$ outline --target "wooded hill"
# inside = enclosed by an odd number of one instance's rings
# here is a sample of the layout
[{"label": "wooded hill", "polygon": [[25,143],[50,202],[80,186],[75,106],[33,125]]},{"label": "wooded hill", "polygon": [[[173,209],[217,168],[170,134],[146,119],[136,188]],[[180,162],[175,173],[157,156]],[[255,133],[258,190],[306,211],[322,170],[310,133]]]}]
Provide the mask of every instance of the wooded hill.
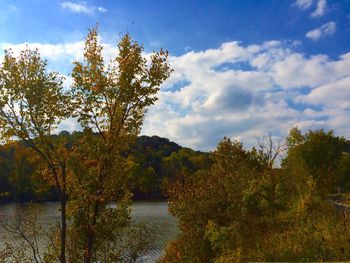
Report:
[{"label": "wooded hill", "polygon": [[[133,189],[134,199],[138,200],[143,199],[165,199],[162,189],[162,183],[181,174],[194,172],[210,165],[208,154],[183,147],[167,139],[156,136],[139,136],[128,153],[124,155],[129,158],[132,164],[129,175],[131,189]],[[59,200],[54,188],[48,186],[39,173],[40,169],[40,162],[30,148],[23,143],[19,141],[0,146],[0,202],[7,202],[14,201],[18,202],[39,201],[54,201]],[[55,140],[64,143],[67,148],[71,148],[83,134],[79,132],[70,133],[62,130],[61,134],[55,135]]]}]

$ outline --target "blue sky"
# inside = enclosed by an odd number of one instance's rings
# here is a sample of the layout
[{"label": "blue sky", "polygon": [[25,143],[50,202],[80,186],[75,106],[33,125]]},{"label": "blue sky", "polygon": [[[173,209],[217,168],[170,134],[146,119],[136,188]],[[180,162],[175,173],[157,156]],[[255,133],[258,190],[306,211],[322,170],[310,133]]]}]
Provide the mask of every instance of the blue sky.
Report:
[{"label": "blue sky", "polygon": [[[143,44],[147,53],[162,47],[169,50],[174,71],[172,76],[162,87],[157,104],[148,111],[143,130],[144,134],[165,136],[183,145],[205,150],[212,149],[223,136],[236,138],[253,145],[255,137],[269,133],[276,136],[284,136],[292,126],[296,125],[304,130],[321,128],[334,129],[337,134],[350,138],[350,1],[321,0],[261,1],[213,1],[164,1],[152,0],[114,1],[0,0],[0,48],[22,49],[27,44],[31,47],[38,47],[40,51],[49,61],[50,67],[67,75],[67,83],[72,80],[68,77],[72,61],[81,59],[82,44],[88,28],[98,23],[106,58],[114,55],[115,45],[122,34],[129,32],[135,39]],[[69,121],[60,128],[73,130],[78,128],[74,121]]]}]

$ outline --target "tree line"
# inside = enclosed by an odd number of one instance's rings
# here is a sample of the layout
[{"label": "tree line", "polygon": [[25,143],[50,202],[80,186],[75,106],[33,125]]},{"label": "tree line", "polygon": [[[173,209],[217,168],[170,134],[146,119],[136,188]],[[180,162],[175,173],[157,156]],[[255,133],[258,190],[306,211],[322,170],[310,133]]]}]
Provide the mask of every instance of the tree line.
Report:
[{"label": "tree line", "polygon": [[[181,146],[164,138],[156,136],[139,136],[136,140],[124,154],[132,160],[132,167],[129,172],[125,175],[128,179],[128,185],[133,195],[133,200],[165,200],[167,198],[163,189],[164,182],[171,180],[175,177],[179,169],[183,170],[194,171],[210,166],[209,153],[196,151]],[[38,172],[40,164],[40,159],[36,158],[34,152],[24,143],[20,141],[12,141],[11,143],[5,144],[0,146],[0,203],[13,202],[23,202],[58,201],[58,195],[56,189],[48,185]],[[80,139],[83,135],[83,132],[71,132],[63,131],[58,134],[53,136],[53,140],[64,141],[66,149],[71,149]]]}]

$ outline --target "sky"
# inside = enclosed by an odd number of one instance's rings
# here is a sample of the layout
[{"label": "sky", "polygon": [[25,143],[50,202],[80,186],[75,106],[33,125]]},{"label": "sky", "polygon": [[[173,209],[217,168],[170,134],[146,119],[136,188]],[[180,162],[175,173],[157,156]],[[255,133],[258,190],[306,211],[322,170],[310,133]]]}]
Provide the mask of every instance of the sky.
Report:
[{"label": "sky", "polygon": [[[58,71],[66,76],[66,86],[71,83],[70,73],[73,61],[82,59],[84,39],[89,28],[99,24],[100,39],[106,59],[116,55],[116,44],[125,33],[130,33],[133,39],[143,44],[145,54],[164,48],[170,52],[170,63],[174,71],[171,76],[162,86],[158,95],[159,100],[148,110],[142,130],[142,134],[166,137],[184,146],[200,150],[212,150],[224,136],[237,139],[248,145],[254,145],[258,136],[269,135],[283,137],[287,135],[291,127],[297,126],[303,131],[319,129],[334,130],[335,134],[350,138],[350,0],[254,0],[219,0],[185,0],[170,1],[162,0],[97,0],[93,1],[35,0],[0,0],[0,61],[4,50],[10,48],[16,52],[26,47],[35,48],[47,59],[49,69]],[[73,120],[68,120],[60,126],[61,130],[78,130],[80,126]]]}]

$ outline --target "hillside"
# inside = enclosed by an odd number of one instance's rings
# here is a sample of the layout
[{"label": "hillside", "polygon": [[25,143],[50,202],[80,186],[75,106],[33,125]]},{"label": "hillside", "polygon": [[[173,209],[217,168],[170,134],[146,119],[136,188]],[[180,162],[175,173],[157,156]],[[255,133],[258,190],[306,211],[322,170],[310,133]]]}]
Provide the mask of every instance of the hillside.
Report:
[{"label": "hillside", "polygon": [[[208,160],[208,154],[185,148],[166,138],[162,138],[157,136],[139,136],[129,152],[125,156],[132,159],[134,163],[130,173],[130,187],[134,194],[134,199],[165,199],[161,186],[165,178],[170,179],[188,170],[194,171],[204,167]],[[57,193],[45,183],[37,171],[40,164],[30,149],[20,142],[0,146],[0,202],[5,202],[16,201],[20,202],[35,201],[52,201],[57,200]],[[64,131],[54,137],[58,140],[64,141],[67,148],[71,148],[81,135],[81,132],[75,132],[71,133]],[[196,163],[195,158],[202,158],[202,162]]]}]

